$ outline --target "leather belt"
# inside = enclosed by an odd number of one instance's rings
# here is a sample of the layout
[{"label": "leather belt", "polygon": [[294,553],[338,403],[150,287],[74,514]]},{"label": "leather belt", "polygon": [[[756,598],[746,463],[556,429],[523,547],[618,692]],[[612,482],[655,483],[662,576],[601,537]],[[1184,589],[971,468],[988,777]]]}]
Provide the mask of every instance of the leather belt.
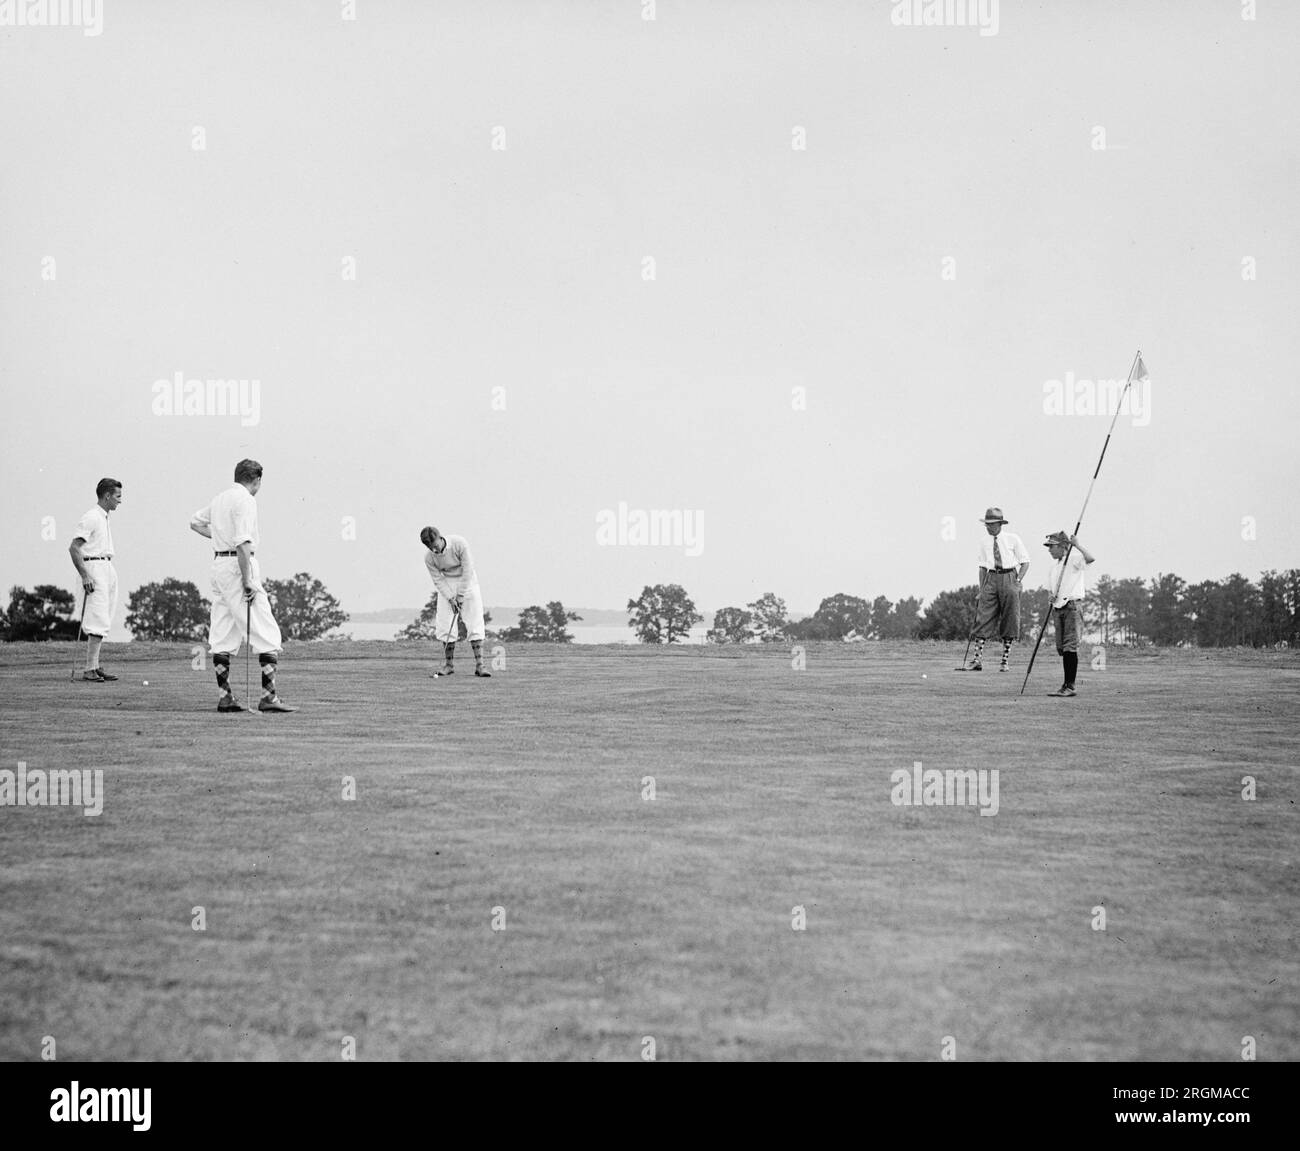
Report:
[{"label": "leather belt", "polygon": [[1005,574],[1019,571],[1017,568],[994,568],[993,571],[998,574]]},{"label": "leather belt", "polygon": [[[230,550],[226,551],[214,551],[214,557],[233,557],[239,554],[237,550]],[[250,551],[250,555],[254,555],[255,552]]]},{"label": "leather belt", "polygon": [[82,557],[84,562],[107,561],[111,561],[112,557],[110,556],[85,556],[87,557]]}]

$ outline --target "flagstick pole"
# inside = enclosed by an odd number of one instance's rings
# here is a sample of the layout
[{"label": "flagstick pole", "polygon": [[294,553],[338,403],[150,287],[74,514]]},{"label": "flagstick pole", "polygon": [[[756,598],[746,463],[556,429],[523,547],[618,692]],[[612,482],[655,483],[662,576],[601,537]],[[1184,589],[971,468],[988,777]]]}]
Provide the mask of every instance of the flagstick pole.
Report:
[{"label": "flagstick pole", "polygon": [[[1060,574],[1057,579],[1048,608],[1048,615],[1050,616],[1064,578],[1069,557],[1074,546],[1073,540],[1079,532],[1123,403],[1131,386],[1133,374],[1141,358],[1140,348],[1135,355],[1128,374],[1125,387],[1119,399],[1077,522],[1063,558]],[[1020,691],[1020,696],[1024,694],[1046,627],[1046,619],[1040,622],[1037,639],[1026,672],[1025,678]]]}]

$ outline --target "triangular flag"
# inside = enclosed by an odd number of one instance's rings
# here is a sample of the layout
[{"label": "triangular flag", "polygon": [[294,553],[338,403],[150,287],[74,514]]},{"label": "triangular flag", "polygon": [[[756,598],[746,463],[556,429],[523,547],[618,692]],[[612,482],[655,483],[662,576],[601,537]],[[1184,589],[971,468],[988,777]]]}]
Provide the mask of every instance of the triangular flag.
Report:
[{"label": "triangular flag", "polygon": [[1141,382],[1149,380],[1149,375],[1139,352],[1135,371],[1133,377],[1135,381]]}]

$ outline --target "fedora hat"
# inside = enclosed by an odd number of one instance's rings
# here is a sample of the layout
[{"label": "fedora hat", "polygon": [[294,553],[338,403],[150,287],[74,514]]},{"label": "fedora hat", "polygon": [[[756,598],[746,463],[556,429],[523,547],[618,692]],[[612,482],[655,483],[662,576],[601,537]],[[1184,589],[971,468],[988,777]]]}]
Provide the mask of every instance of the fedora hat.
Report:
[{"label": "fedora hat", "polygon": [[1003,517],[1002,509],[997,507],[991,507],[987,509],[982,522],[987,523],[1001,523],[1005,524],[1011,522]]}]

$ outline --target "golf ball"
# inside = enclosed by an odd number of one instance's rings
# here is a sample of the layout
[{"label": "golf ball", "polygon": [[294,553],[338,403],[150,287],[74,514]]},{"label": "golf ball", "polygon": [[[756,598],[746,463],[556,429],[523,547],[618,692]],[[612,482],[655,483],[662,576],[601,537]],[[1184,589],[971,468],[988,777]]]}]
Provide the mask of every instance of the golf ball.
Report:
[{"label": "golf ball", "polygon": [[148,686],[148,682],[149,681],[146,680],[142,681],[144,686]]},{"label": "golf ball", "polygon": [[928,678],[927,674],[923,673],[922,676],[922,678]]}]

